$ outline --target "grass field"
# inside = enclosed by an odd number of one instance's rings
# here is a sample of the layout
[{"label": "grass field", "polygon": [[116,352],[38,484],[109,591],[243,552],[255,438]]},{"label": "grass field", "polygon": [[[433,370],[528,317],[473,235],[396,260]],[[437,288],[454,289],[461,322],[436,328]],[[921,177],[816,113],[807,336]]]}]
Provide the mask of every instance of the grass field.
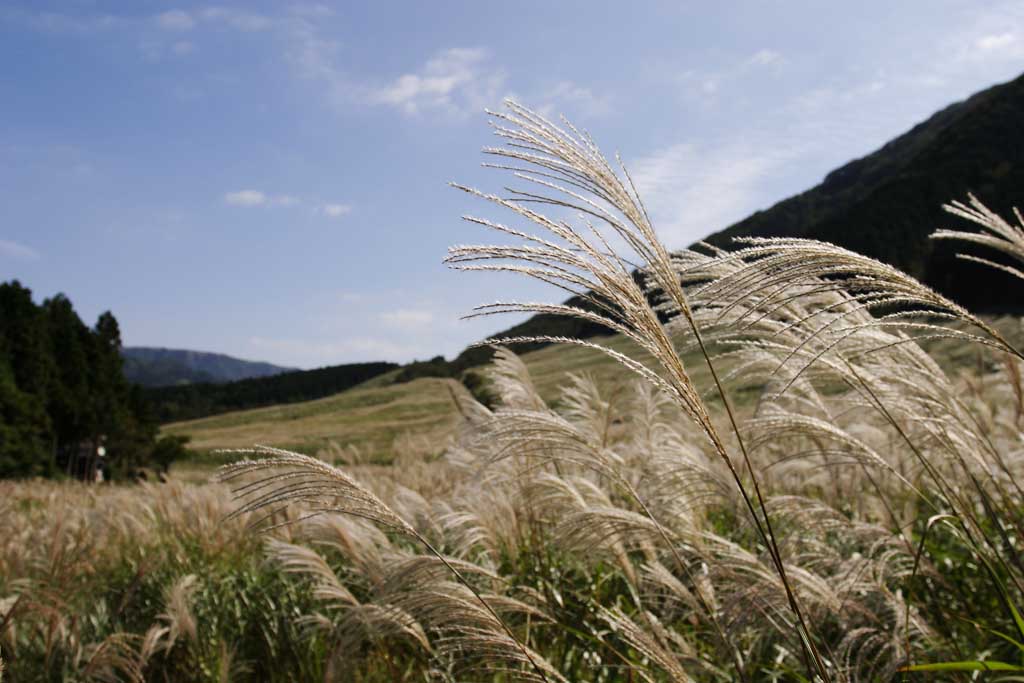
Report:
[{"label": "grass field", "polygon": [[[395,386],[386,377],[320,401],[223,415],[166,428],[192,437],[200,455],[162,484],[89,486],[78,482],[0,482],[0,515],[11,531],[0,537],[0,652],[12,680],[393,681],[508,683],[708,683],[776,681],[882,683],[928,680],[1020,680],[1024,672],[1024,487],[1024,355],[1019,319],[981,319],[901,272],[829,244],[798,239],[755,242],[735,253],[668,253],[658,242],[638,199],[587,139],[556,129],[511,103],[511,155],[578,186],[582,176],[617,213],[605,217],[642,257],[665,304],[657,311],[625,265],[611,261],[603,237],[592,242],[569,226],[520,211],[571,249],[533,238],[524,247],[455,247],[448,262],[471,269],[514,259],[524,274],[589,290],[623,336],[603,340],[631,375],[591,348],[553,346],[521,358],[500,350],[489,373],[495,402],[488,408],[451,381],[423,380]],[[954,235],[1024,258],[1024,215],[1011,227],[974,200],[954,210],[990,233]],[[599,314],[544,304],[497,304],[511,312],[565,312],[592,320]],[[253,449],[250,457],[202,452],[259,443],[303,450]],[[231,461],[211,483],[197,483],[215,462]]]},{"label": "grass field", "polygon": [[[195,458],[177,465],[174,471],[191,480],[204,478],[213,466],[231,459],[210,454],[214,450],[245,448],[261,444],[313,454],[335,451],[349,454],[347,460],[383,464],[405,451],[419,457],[437,456],[445,450],[459,420],[453,394],[466,391],[456,380],[425,378],[394,385],[395,370],[342,393],[314,401],[242,411],[165,425],[164,433],[190,436]],[[603,392],[612,392],[633,377],[629,371],[601,352],[585,347],[554,345],[522,355],[539,395],[550,405],[557,404],[570,374],[591,376]],[[978,348],[941,340],[930,344],[930,351],[948,368],[980,376]],[[1012,341],[1024,340],[1024,320],[1011,316],[990,319],[991,324]],[[697,385],[707,387],[710,379],[699,354],[690,352],[682,356]],[[628,352],[649,365],[651,359],[619,334],[603,338],[600,342],[620,352]],[[758,392],[744,390],[733,397],[742,409],[750,407]],[[706,399],[713,405],[718,398],[711,392]],[[728,372],[728,361],[721,365]]]},{"label": "grass field", "polygon": [[[164,426],[164,433],[191,436],[190,447],[201,456],[181,466],[181,470],[202,469],[203,455],[213,450],[242,448],[263,444],[313,454],[325,449],[339,449],[364,462],[389,463],[398,448],[412,448],[422,455],[438,454],[443,451],[456,426],[458,415],[452,392],[466,391],[458,382],[450,379],[424,378],[401,384],[392,384],[394,372],[376,378],[342,393],[314,401],[235,412]],[[580,347],[552,346],[523,355],[539,394],[549,403],[556,402],[569,373],[589,373],[602,388],[610,389],[630,375],[623,367],[597,350]],[[604,340],[609,347],[623,351],[631,349],[630,341],[615,335]],[[223,459],[207,458],[212,463]]]}]

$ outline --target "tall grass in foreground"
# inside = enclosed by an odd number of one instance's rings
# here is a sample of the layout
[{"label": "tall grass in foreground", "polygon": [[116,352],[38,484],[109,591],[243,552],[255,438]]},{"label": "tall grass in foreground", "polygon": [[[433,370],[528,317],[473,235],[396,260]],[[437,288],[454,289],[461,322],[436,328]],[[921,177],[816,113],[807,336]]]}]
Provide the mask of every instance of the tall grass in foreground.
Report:
[{"label": "tall grass in foreground", "polygon": [[[77,484],[0,484],[0,515],[14,532],[0,538],[0,648],[6,680],[610,681],[885,681],[933,676],[965,681],[985,670],[1013,681],[1024,651],[1021,547],[1024,387],[1013,325],[980,319],[897,270],[834,246],[803,240],[751,240],[732,253],[707,248],[670,254],[662,247],[624,170],[614,170],[586,135],[514,105],[495,119],[506,146],[490,150],[500,166],[534,188],[501,198],[462,188],[512,212],[516,225],[468,218],[505,236],[503,245],[453,248],[449,260],[458,269],[515,271],[584,297],[589,307],[507,302],[481,307],[479,315],[513,311],[561,313],[600,322],[633,341],[629,355],[589,341],[553,339],[605,352],[637,376],[612,388],[575,375],[552,405],[540,398],[522,361],[502,346],[488,375],[498,404],[491,410],[451,384],[463,423],[440,461],[399,454],[395,466],[329,465],[319,458],[263,447],[220,473],[242,502],[234,505],[222,485],[91,489]],[[949,207],[983,232],[939,232],[940,238],[966,238],[1016,257],[1024,255],[1024,233],[972,201]],[[645,287],[631,275],[630,261],[642,263]],[[972,360],[954,372],[952,354]]]},{"label": "tall grass in foreground", "polygon": [[[483,439],[467,451],[486,470],[514,481],[516,526],[526,525],[528,542],[594,558],[604,549],[628,585],[625,602],[593,608],[620,645],[612,650],[631,671],[659,670],[676,681],[718,675],[745,679],[761,676],[772,661],[794,675],[822,680],[890,677],[936,637],[911,595],[918,578],[942,576],[924,553],[929,533],[949,533],[985,574],[1002,608],[1024,633],[1019,612],[1022,565],[1015,549],[1020,528],[1019,427],[997,425],[993,408],[982,410],[959,392],[919,343],[946,338],[994,349],[1012,374],[1023,357],[995,328],[893,267],[825,243],[793,239],[750,239],[741,250],[669,253],[661,243],[624,167],[615,170],[586,134],[510,103],[506,113],[494,113],[496,134],[508,144],[484,150],[532,190],[509,190],[507,198],[455,186],[509,211],[525,228],[474,217],[467,219],[513,239],[507,244],[452,247],[447,263],[459,269],[521,273],[584,299],[586,308],[546,303],[500,302],[479,307],[476,314],[543,313],[577,316],[627,336],[654,361],[649,365],[591,341],[543,337],[490,340],[486,343],[549,341],[586,345],[608,354],[636,374],[685,418],[686,438],[664,436],[635,449],[596,441],[597,424],[575,424],[542,405],[521,378],[512,400],[494,414],[473,406]],[[368,519],[416,540],[429,554],[422,561],[447,570],[446,590],[415,589],[418,609],[449,614],[451,620],[433,628],[443,656],[513,667],[522,677],[555,680],[558,668],[529,649],[531,622],[545,613],[542,606],[482,594],[424,535],[342,473],[296,455],[271,451],[267,460],[243,462],[226,470],[226,478],[272,471],[240,489],[248,512],[296,502]],[[1015,254],[1021,235],[976,204],[952,208],[996,235],[970,238]],[[762,383],[766,389],[752,419],[742,424],[726,387],[729,379]],[[680,351],[693,346],[712,376],[712,397],[724,407],[725,422],[713,419],[705,389],[696,386]],[[600,406],[569,396],[581,418],[601,415]],[[630,272],[633,260],[640,262],[646,290]]]}]

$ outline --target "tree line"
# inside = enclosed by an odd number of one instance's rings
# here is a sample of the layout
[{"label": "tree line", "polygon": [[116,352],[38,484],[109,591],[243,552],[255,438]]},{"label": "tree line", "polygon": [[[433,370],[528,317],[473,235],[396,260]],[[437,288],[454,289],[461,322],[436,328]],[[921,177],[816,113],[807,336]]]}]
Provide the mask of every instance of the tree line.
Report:
[{"label": "tree line", "polygon": [[332,366],[312,370],[287,372],[267,377],[253,378],[223,383],[195,383],[182,385],[146,388],[143,395],[151,403],[158,422],[165,423],[198,418],[231,411],[312,400],[338,393],[398,367],[394,362],[369,362]]},{"label": "tree line", "polygon": [[125,381],[121,355],[121,337],[118,322],[110,312],[101,313],[93,327],[85,325],[66,296],[59,294],[36,305],[30,290],[16,281],[0,283],[0,477],[75,476],[92,478],[98,468],[111,477],[130,476],[145,466],[156,464],[166,469],[166,459],[180,456],[183,444],[167,442],[157,447],[157,421],[140,389]]}]

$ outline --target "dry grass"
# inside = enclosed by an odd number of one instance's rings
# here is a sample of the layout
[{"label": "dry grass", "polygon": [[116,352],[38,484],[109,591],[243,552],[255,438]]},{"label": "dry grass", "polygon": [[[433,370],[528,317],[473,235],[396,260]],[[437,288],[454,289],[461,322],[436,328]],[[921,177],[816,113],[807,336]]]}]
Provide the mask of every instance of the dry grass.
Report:
[{"label": "dry grass", "polygon": [[[88,488],[56,484],[0,485],[0,507],[14,532],[0,546],[0,647],[13,677],[96,679],[280,680],[599,681],[889,681],[943,670],[950,680],[967,680],[992,668],[1015,680],[1024,647],[1024,564],[1018,551],[1024,537],[1024,397],[1018,323],[983,321],[898,271],[830,245],[800,240],[754,241],[736,252],[685,252],[671,256],[660,246],[627,175],[616,173],[587,136],[513,105],[499,120],[501,165],[540,190],[484,197],[539,233],[473,217],[518,244],[454,248],[450,262],[463,269],[512,271],[591,296],[592,311],[534,302],[491,305],[479,311],[559,312],[605,322],[621,336],[590,341],[565,340],[575,351],[541,350],[527,361],[501,349],[490,372],[499,403],[492,411],[461,391],[447,392],[456,433],[438,460],[430,444],[405,435],[388,467],[351,448],[321,449],[321,457],[257,447],[220,473],[239,501],[219,487]],[[321,444],[333,411],[345,406],[368,422],[383,421],[404,399],[377,386],[269,414],[320,429],[304,444]],[[210,433],[236,438],[287,420],[253,417],[256,412],[210,419]],[[1015,255],[1018,233],[976,204],[956,210],[1008,244],[983,242]],[[641,289],[612,247],[634,251],[656,292]],[[595,371],[566,377],[557,393],[550,379],[560,362]],[[578,226],[534,212],[537,205],[584,215]],[[239,577],[258,577],[258,590],[214,590]],[[131,586],[156,573],[143,600]],[[646,300],[659,292],[667,324]],[[98,622],[82,617],[97,604],[107,616]]]}]

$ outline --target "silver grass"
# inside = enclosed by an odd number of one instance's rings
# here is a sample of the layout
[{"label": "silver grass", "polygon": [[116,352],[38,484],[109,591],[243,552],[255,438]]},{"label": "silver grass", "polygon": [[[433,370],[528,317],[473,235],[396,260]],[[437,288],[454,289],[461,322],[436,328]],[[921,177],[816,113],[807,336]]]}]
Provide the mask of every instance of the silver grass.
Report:
[{"label": "silver grass", "polygon": [[[509,199],[458,185],[454,186],[501,207],[533,224],[544,236],[485,219],[469,216],[465,219],[522,241],[517,245],[452,246],[446,262],[456,269],[520,273],[583,298],[594,311],[565,305],[523,302],[499,302],[476,308],[476,316],[504,313],[558,314],[571,316],[604,326],[628,338],[651,357],[659,372],[654,372],[638,360],[597,343],[568,338],[542,336],[492,340],[483,343],[549,342],[574,344],[599,350],[667,393],[701,431],[723,463],[727,465],[758,532],[769,551],[801,635],[801,645],[812,669],[825,680],[829,677],[786,575],[769,518],[764,513],[763,498],[755,471],[740,436],[736,418],[705,345],[672,258],[658,238],[624,166],[619,176],[590,138],[565,121],[563,129],[514,102],[507,102],[507,113],[491,113],[495,120],[495,134],[507,143],[505,147],[484,149],[502,160],[495,167],[513,172],[515,177],[536,187],[535,191],[510,190]],[[617,240],[637,256],[651,285],[657,287],[673,310],[689,323],[689,332],[703,353],[738,440],[748,483],[744,481],[668,333],[642,287],[631,274],[629,265],[610,245]],[[579,214],[581,228],[538,212],[533,205]]]},{"label": "silver grass", "polygon": [[[449,617],[477,624],[477,629],[460,642],[464,647],[485,646],[492,657],[502,653],[509,662],[529,665],[533,670],[518,672],[523,676],[540,680],[553,680],[552,667],[516,637],[488,599],[473,587],[458,566],[460,561],[447,558],[434,548],[426,538],[371,491],[341,470],[309,456],[268,447],[258,447],[243,452],[268,456],[260,460],[244,460],[221,468],[217,478],[223,482],[238,482],[234,493],[243,502],[231,516],[263,512],[263,517],[253,524],[266,522],[292,505],[303,504],[308,510],[300,520],[326,513],[343,514],[369,520],[422,544],[457,581],[446,586],[449,592],[439,591],[418,594],[421,601],[410,605],[407,592],[397,606],[416,615],[416,609],[434,608],[429,616],[439,616],[447,606]],[[460,595],[464,590],[470,597],[451,595],[451,590]],[[489,638],[484,638],[478,631],[489,632]],[[289,519],[274,526],[295,522]],[[415,566],[424,567],[420,561]]]},{"label": "silver grass", "polygon": [[359,604],[347,587],[343,584],[331,567],[317,551],[307,546],[290,543],[270,538],[267,543],[268,554],[288,573],[306,576],[314,582],[313,597],[322,602],[338,606]]},{"label": "silver grass", "polygon": [[[972,232],[942,229],[935,232],[930,236],[934,239],[949,239],[981,245],[994,249],[1010,256],[1019,262],[1024,262],[1024,217],[1016,207],[1012,210],[1018,224],[1013,225],[988,208],[974,194],[968,194],[968,202],[954,201],[942,206],[946,211],[981,226],[983,232]],[[1008,273],[1020,279],[1024,279],[1024,272],[1015,267],[970,254],[958,253],[958,258],[979,263]]]},{"label": "silver grass", "polygon": [[[660,629],[657,635],[634,621],[619,608],[600,608],[600,616],[611,627],[612,631],[622,638],[648,662],[648,667],[637,670],[643,680],[652,683],[660,679],[647,674],[647,668],[656,668],[665,673],[673,683],[691,683],[695,680],[688,671],[685,659],[676,654],[671,646],[657,637],[666,631]],[[652,614],[646,614],[647,624],[656,623],[656,617]]]},{"label": "silver grass", "polygon": [[198,588],[198,577],[192,574],[188,574],[181,577],[165,588],[163,596],[166,611],[160,615],[159,619],[164,622],[167,631],[165,647],[170,650],[182,635],[193,642],[197,639],[197,623],[192,607],[195,592]]}]

